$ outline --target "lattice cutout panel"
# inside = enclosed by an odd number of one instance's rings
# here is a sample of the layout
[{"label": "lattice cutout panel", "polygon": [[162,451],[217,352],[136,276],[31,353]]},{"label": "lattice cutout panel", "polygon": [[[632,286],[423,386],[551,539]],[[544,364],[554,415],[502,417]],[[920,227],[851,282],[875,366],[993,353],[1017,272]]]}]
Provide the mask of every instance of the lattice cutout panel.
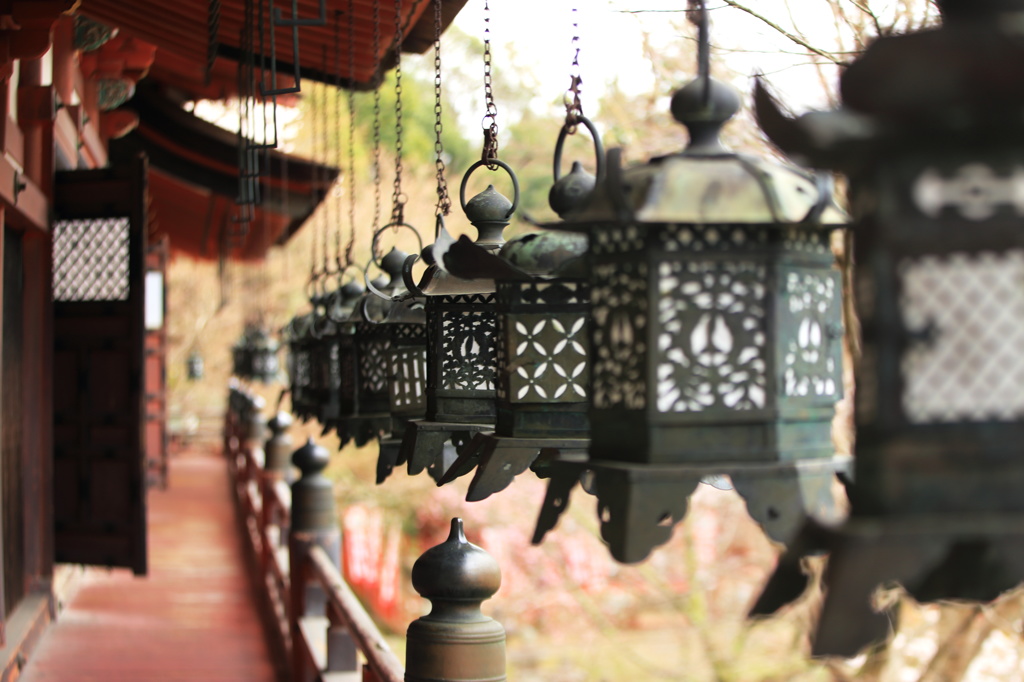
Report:
[{"label": "lattice cutout panel", "polygon": [[127,216],[109,218],[77,220],[59,220],[53,224],[53,300],[58,301],[127,301],[130,293],[130,220]]},{"label": "lattice cutout panel", "polygon": [[580,402],[587,397],[588,367],[586,315],[579,313],[554,316],[547,314],[510,314],[507,342],[510,350],[508,364],[510,400],[517,403],[536,402]]},{"label": "lattice cutout panel", "polygon": [[370,340],[360,344],[359,362],[360,384],[363,392],[384,394],[388,387],[388,365],[387,352],[390,346],[390,341],[385,339]]},{"label": "lattice cutout panel", "polygon": [[929,256],[901,261],[898,270],[901,286],[900,308],[906,327],[918,338],[904,354],[901,364],[904,387],[902,398],[903,411],[908,420],[915,423],[1002,420],[1014,420],[1024,416],[1024,356],[1020,353],[1024,344],[1024,250],[1003,253],[955,254],[945,257]]},{"label": "lattice cutout panel", "polygon": [[657,381],[657,407],[660,412],[700,412],[712,409],[736,411],[758,409],[766,407],[766,357],[765,265],[750,262],[688,261],[660,263],[658,274],[660,297],[658,314]]},{"label": "lattice cutout panel", "polygon": [[783,285],[784,296],[778,326],[783,335],[781,341],[783,353],[783,394],[788,397],[830,400],[838,399],[841,392],[841,359],[839,347],[840,334],[839,287],[838,280],[832,273],[805,271],[787,271]]},{"label": "lattice cutout panel", "polygon": [[596,264],[593,268],[592,308],[593,330],[593,394],[594,406],[599,409],[618,407],[635,410],[644,409],[646,405],[646,387],[645,372],[647,313],[647,266],[643,263]]},{"label": "lattice cutout panel", "polygon": [[444,390],[480,390],[495,391],[496,363],[495,338],[497,325],[495,312],[471,311],[443,311],[441,315],[442,355],[441,385]]},{"label": "lattice cutout panel", "polygon": [[410,347],[408,348],[392,348],[388,355],[388,363],[390,378],[390,407],[394,410],[406,410],[426,407],[425,393],[426,377],[426,349],[422,347]]}]

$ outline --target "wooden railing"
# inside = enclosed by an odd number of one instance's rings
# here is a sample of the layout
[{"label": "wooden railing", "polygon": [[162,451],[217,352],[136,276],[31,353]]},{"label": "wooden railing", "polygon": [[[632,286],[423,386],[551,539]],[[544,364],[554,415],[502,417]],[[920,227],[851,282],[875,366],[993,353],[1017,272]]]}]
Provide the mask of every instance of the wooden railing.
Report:
[{"label": "wooden railing", "polygon": [[[406,675],[402,665],[343,578],[339,568],[337,514],[333,514],[334,528],[309,527],[309,520],[297,519],[297,529],[292,528],[292,493],[288,479],[291,466],[281,455],[291,451],[290,443],[280,424],[270,423],[274,433],[263,449],[264,426],[258,400],[233,386],[226,420],[224,442],[251,566],[277,652],[287,677],[294,682],[401,682]],[[313,481],[319,476],[324,464],[314,458],[302,464],[302,481]],[[327,504],[329,500],[302,500],[301,510]],[[315,489],[332,495],[330,486]],[[304,496],[309,490],[300,486]]]}]

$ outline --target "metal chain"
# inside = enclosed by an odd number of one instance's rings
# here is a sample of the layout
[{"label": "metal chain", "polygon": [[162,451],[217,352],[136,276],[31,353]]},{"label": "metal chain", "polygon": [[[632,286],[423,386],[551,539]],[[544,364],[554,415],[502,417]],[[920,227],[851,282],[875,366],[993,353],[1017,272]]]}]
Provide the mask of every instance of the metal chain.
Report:
[{"label": "metal chain", "polygon": [[572,7],[573,23],[573,36],[572,41],[573,59],[570,71],[570,86],[563,98],[566,109],[566,120],[565,124],[568,134],[575,134],[580,119],[583,115],[582,104],[580,99],[582,80],[580,73],[579,56],[580,51],[579,42],[579,32],[577,14],[577,7]]},{"label": "metal chain", "polygon": [[402,135],[403,131],[402,122],[402,61],[401,56],[403,40],[402,15],[402,0],[395,0],[395,25],[394,48],[396,64],[395,69],[395,133],[396,137],[395,148],[395,175],[394,179],[392,216],[391,220],[397,229],[399,223],[404,222],[404,206],[405,200],[402,194],[401,182],[402,178],[402,156],[403,150]]},{"label": "metal chain", "polygon": [[436,209],[437,215],[449,215],[451,208],[451,201],[445,176],[446,167],[444,159],[444,151],[442,139],[443,126],[442,121],[442,70],[441,52],[442,0],[434,0],[434,44],[435,60],[434,88],[435,100],[434,110],[435,116],[435,150],[436,158],[435,162],[437,183],[437,195],[438,199]]},{"label": "metal chain", "polygon": [[381,131],[381,110],[380,89],[383,77],[380,50],[380,2],[373,2],[373,50],[375,70],[374,75],[373,137],[374,201],[374,214],[372,224],[375,230],[380,221],[381,205],[381,151],[380,147]]},{"label": "metal chain", "polygon": [[207,61],[204,76],[204,84],[209,85],[211,81],[213,67],[217,57],[217,52],[219,48],[219,32],[221,8],[220,0],[210,0],[208,7],[208,30]]},{"label": "metal chain", "polygon": [[490,162],[498,158],[498,139],[497,110],[493,95],[491,54],[490,33],[490,14],[489,1],[485,0],[485,10],[484,50],[483,54],[484,66],[485,114],[482,120],[482,125],[484,132],[484,141],[481,159],[486,162],[490,170],[496,170],[498,166]]},{"label": "metal chain", "polygon": [[[321,116],[320,130],[321,134],[321,153],[320,186],[323,193],[320,210],[322,227],[322,240],[323,272],[325,276],[330,273],[329,260],[329,235],[330,229],[328,212],[330,203],[326,194],[328,171],[326,167],[329,161],[329,125],[327,84],[323,82],[319,84],[320,100],[317,110]],[[328,52],[325,44],[322,49],[322,72],[327,74]]]},{"label": "metal chain", "polygon": [[348,29],[348,43],[349,47],[348,56],[349,83],[348,94],[348,162],[349,214],[350,232],[345,251],[345,266],[351,265],[352,261],[356,229],[355,218],[355,155],[354,150],[355,128],[355,51],[354,28],[354,0],[349,0],[348,7],[349,24]]},{"label": "metal chain", "polygon": [[[334,28],[334,77],[333,84],[335,88],[334,109],[333,114],[335,137],[335,145],[333,149],[334,166],[340,169],[341,157],[341,87],[340,24],[341,10],[336,10]],[[333,222],[335,229],[335,266],[338,271],[342,269],[341,260],[342,256],[341,221],[342,194],[338,185],[334,188],[335,197],[334,208],[335,218]]]}]

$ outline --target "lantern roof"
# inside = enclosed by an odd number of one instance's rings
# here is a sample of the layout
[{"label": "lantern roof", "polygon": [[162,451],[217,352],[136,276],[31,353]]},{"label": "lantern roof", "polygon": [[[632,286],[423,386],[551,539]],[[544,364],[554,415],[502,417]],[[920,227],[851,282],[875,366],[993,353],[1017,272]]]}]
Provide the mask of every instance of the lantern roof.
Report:
[{"label": "lantern roof", "polygon": [[498,255],[526,275],[539,276],[550,276],[583,275],[583,262],[588,246],[588,238],[581,234],[545,230],[521,235],[509,240],[501,249]]},{"label": "lantern roof", "polygon": [[584,207],[568,217],[566,229],[580,229],[595,221],[634,221],[642,223],[838,225],[847,223],[847,216],[833,202],[831,182],[827,178],[794,166],[731,151],[723,146],[719,137],[720,130],[740,108],[740,95],[733,87],[707,76],[696,80],[676,92],[672,99],[672,113],[690,132],[690,143],[682,152],[654,158],[648,163],[621,169],[619,149],[610,150],[603,186],[599,184]]}]

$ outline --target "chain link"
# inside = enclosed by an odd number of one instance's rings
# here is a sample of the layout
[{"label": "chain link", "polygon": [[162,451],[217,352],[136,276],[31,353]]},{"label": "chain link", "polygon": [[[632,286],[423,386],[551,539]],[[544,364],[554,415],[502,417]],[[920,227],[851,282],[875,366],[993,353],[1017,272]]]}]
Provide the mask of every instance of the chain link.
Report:
[{"label": "chain link", "polygon": [[489,1],[485,0],[485,12],[484,49],[483,53],[484,69],[485,114],[482,120],[482,125],[484,132],[484,143],[481,157],[490,170],[495,170],[499,167],[491,162],[498,157],[498,137],[497,110],[493,94],[491,45],[490,38],[490,14]]},{"label": "chain link", "polygon": [[349,238],[345,250],[344,262],[345,266],[352,265],[352,260],[356,230],[355,209],[355,154],[354,150],[355,130],[355,85],[356,81],[355,62],[354,17],[354,0],[348,0],[348,43],[349,47],[348,57],[349,86],[347,95],[348,113],[348,173],[349,207],[348,213],[350,228]]},{"label": "chain link", "polygon": [[580,120],[583,115],[582,105],[580,96],[581,92],[582,79],[580,74],[579,55],[580,51],[579,42],[579,33],[577,13],[577,8],[572,7],[573,23],[573,36],[571,46],[573,50],[573,59],[570,71],[570,86],[563,99],[566,110],[566,120],[565,124],[568,134],[575,134]]},{"label": "chain link", "polygon": [[393,204],[391,222],[395,224],[395,228],[404,221],[404,199],[401,186],[402,176],[402,158],[403,148],[402,135],[403,131],[402,116],[402,60],[401,56],[403,40],[402,13],[402,0],[395,0],[395,25],[394,48],[396,64],[395,69],[395,173],[393,187]]},{"label": "chain link", "polygon": [[[335,142],[333,149],[333,165],[340,170],[341,160],[341,137],[340,133],[341,125],[341,63],[340,30],[341,10],[336,10],[334,16],[334,74],[333,84],[335,88],[335,94],[332,118],[334,122]],[[335,201],[334,206],[335,266],[340,275],[341,268],[341,218],[342,196],[340,184],[336,178],[334,188]]]},{"label": "chain link", "polygon": [[[326,167],[329,159],[328,102],[327,83],[320,83],[319,87],[320,95],[320,101],[316,109],[321,117],[320,128],[321,138],[320,145],[321,149],[320,160],[321,165],[320,178],[321,192],[324,192],[321,203],[320,210],[322,229],[322,273],[325,277],[330,272],[329,261],[329,220],[328,211],[330,203],[326,194],[328,172]],[[327,73],[328,54],[326,44],[322,50],[322,62],[321,66],[323,73]]]},{"label": "chain link", "polygon": [[381,32],[380,27],[380,2],[373,2],[373,50],[375,70],[374,75],[373,137],[374,207],[374,214],[372,224],[375,230],[380,220],[382,191],[381,190],[381,108],[380,89],[383,78],[380,49]]},{"label": "chain link", "polygon": [[442,10],[442,0],[434,0],[434,88],[435,102],[434,107],[435,121],[434,125],[435,137],[435,163],[437,183],[437,198],[436,211],[438,215],[449,215],[451,208],[451,201],[445,176],[446,166],[444,159],[444,151],[442,139],[443,126],[442,119],[442,71],[441,48]]}]

